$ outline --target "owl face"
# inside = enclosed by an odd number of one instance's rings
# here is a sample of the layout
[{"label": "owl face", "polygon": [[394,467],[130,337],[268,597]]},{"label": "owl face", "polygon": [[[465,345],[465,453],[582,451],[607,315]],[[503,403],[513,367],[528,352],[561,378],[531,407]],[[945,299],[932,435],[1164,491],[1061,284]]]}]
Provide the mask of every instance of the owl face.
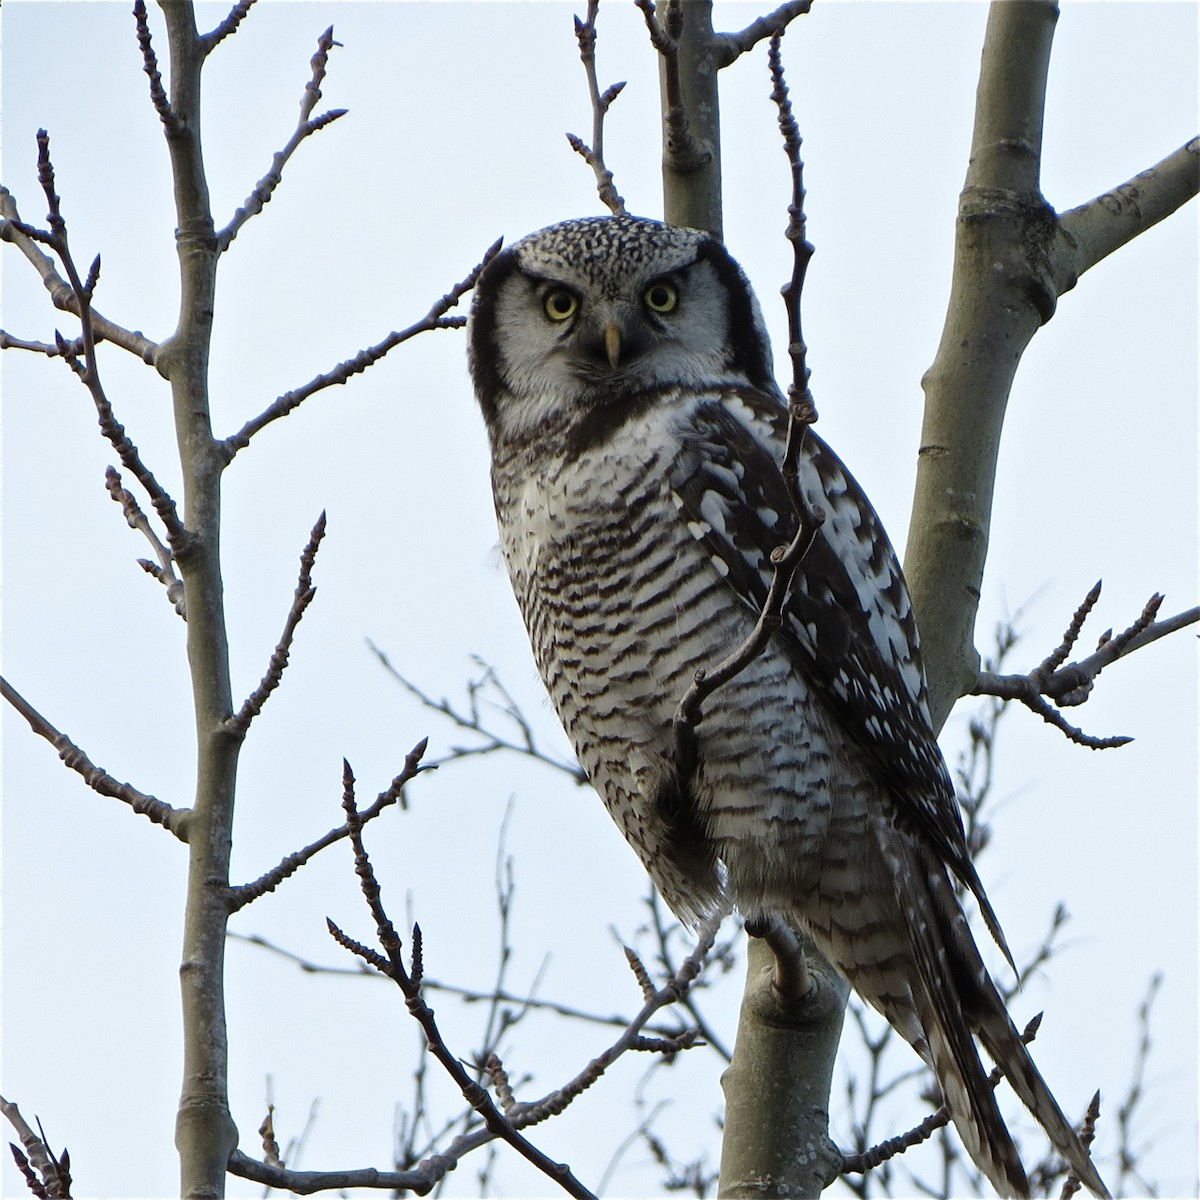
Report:
[{"label": "owl face", "polygon": [[773,389],[770,352],[759,309],[743,273],[718,241],[703,233],[630,217],[596,217],[560,223],[527,237],[502,252],[489,265],[477,285],[470,326],[470,362],[476,389],[492,438],[526,440],[553,426],[588,420],[598,408],[626,404],[674,388],[690,392],[730,384]]}]

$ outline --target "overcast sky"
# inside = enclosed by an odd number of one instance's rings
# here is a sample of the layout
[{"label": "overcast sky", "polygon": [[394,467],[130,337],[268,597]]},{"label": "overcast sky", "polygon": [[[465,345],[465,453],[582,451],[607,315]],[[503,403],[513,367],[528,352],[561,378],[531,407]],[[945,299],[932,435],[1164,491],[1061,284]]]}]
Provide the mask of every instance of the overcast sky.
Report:
[{"label": "overcast sky", "polygon": [[[263,2],[211,59],[205,76],[204,144],[216,223],[226,222],[290,134],[318,34],[332,22],[337,40],[321,105],[351,112],[300,149],[268,210],[245,227],[221,266],[212,365],[214,429],[224,436],[290,389],[422,315],[496,239],[599,210],[591,174],[562,136],[591,133],[569,4]],[[341,758],[348,757],[368,798],[386,786],[420,736],[438,758],[466,738],[400,692],[365,647],[370,637],[429,692],[460,698],[479,654],[495,665],[550,751],[569,753],[538,682],[496,547],[483,428],[470,393],[462,334],[440,331],[401,348],[348,386],[319,394],[244,450],[226,476],[224,556],[236,695],[252,690],[281,631],[309,527],[327,510],[316,602],[302,624],[284,684],[256,723],[243,755],[233,877],[247,880],[340,821]],[[1155,971],[1164,973],[1138,1130],[1146,1175],[1165,1195],[1196,1194],[1197,886],[1195,637],[1185,633],[1110,669],[1074,720],[1093,733],[1134,735],[1133,745],[1100,755],[1072,745],[1024,710],[1003,723],[993,841],[979,868],[1018,959],[1036,945],[1060,899],[1073,915],[1060,954],[1013,1005],[1017,1024],[1046,1009],[1034,1054],[1067,1112],[1080,1113],[1097,1086],[1114,1107],[1130,1085],[1138,1006]],[[925,371],[941,330],[985,11],[978,3],[821,3],[789,33],[784,51],[804,140],[812,261],[804,313],[822,432],[864,485],[901,548],[912,487]],[[1196,603],[1197,236],[1194,205],[1087,273],[1028,351],[1010,405],[977,638],[986,651],[995,621],[1022,609],[1015,668],[1042,659],[1095,579],[1105,583],[1086,649],[1105,627],[1124,628],[1156,589],[1172,613]],[[172,1130],[180,1080],[178,970],[185,853],[175,840],[63,770],[50,747],[4,713],[3,1091],[70,1151],[79,1196],[164,1196],[177,1186]],[[4,672],[16,688],[113,775],[178,806],[190,803],[194,746],[180,620],[134,560],[147,550],[103,491],[111,458],[87,395],[58,361],[4,353]],[[517,882],[511,988],[528,989],[547,959],[539,994],[600,1012],[634,1011],[639,997],[610,928],[629,942],[643,918],[644,875],[594,795],[532,764],[498,758],[446,767],[410,788],[411,810],[377,823],[369,841],[396,916],[420,919],[431,976],[487,989],[495,975],[494,861],[505,806]],[[165,149],[125,4],[9,1],[3,6],[3,178],[28,222],[44,221],[33,133],[47,127],[73,245],[81,262],[104,256],[97,308],[157,341],[175,326],[174,217]],[[394,1105],[408,1102],[417,1032],[392,989],[373,981],[311,976],[242,943],[229,946],[231,1105],[251,1155],[270,1075],[282,1142],[321,1104],[301,1167],[389,1166]],[[1044,194],[1060,210],[1086,201],[1156,162],[1195,133],[1197,10],[1191,3],[1066,3],[1056,37],[1046,118]],[[757,286],[782,358],[788,188],[762,45],[723,77],[726,240]],[[661,1100],[656,1126],[678,1158],[717,1157],[720,1062],[703,1050],[640,1087],[646,1063],[625,1063],[562,1118],[538,1129],[539,1144],[595,1187],[623,1136]],[[632,212],[660,216],[656,63],[633,5],[606,0],[600,23],[600,83],[628,80],[607,132],[609,163]],[[235,918],[232,926],[331,965],[345,961],[323,930],[326,915],[363,940],[371,931],[344,845]],[[154,371],[106,346],[100,364],[116,412],[161,480],[177,492],[168,392]],[[506,1060],[534,1097],[576,1072],[611,1035],[549,1019],[513,1032]],[[21,256],[3,246],[4,329],[26,339],[74,332]],[[662,1173],[636,1145],[608,1185],[615,1195],[654,1192]],[[437,1002],[455,1050],[467,1058],[481,1033],[479,1009]],[[716,1029],[733,1040],[741,971],[705,1001]],[[545,1190],[503,1150],[495,1187]],[[717,24],[738,29],[769,5],[717,5]],[[953,764],[972,708],[962,704],[942,736]],[[1113,1116],[1096,1142],[1102,1170],[1115,1179]],[[478,1191],[470,1160],[448,1184],[454,1195]],[[835,1087],[832,1134],[849,1142],[848,1115]],[[449,1087],[435,1080],[438,1113],[456,1110]],[[2,1190],[19,1195],[21,1180],[6,1159]],[[200,26],[216,25],[225,9],[201,6]],[[1036,1157],[1045,1143],[1017,1116]]]}]

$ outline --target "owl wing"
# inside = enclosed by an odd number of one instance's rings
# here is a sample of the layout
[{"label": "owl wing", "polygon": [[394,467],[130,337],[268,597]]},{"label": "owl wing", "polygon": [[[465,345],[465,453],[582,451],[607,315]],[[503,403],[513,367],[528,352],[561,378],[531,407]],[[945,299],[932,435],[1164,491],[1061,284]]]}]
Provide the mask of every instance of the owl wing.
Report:
[{"label": "owl wing", "polygon": [[[781,649],[871,761],[910,829],[929,841],[946,864],[976,896],[988,927],[1011,963],[1005,940],[969,856],[961,817],[946,766],[932,730],[917,630],[900,564],[873,507],[846,468],[822,440],[809,429],[800,466],[800,482],[809,501],[822,507],[827,517],[794,574],[777,640]],[[777,396],[740,388],[699,403],[682,431],[682,449],[670,478],[674,501],[692,532],[740,600],[756,613],[761,611],[773,574],[770,552],[793,538],[798,522],[781,470],[787,417]],[[733,648],[714,648],[715,660]]]}]

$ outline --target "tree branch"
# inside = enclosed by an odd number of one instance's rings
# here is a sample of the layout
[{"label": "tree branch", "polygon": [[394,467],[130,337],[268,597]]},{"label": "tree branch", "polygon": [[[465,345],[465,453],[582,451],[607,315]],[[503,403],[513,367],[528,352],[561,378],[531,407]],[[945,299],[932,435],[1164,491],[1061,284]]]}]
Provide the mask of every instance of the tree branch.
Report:
[{"label": "tree branch", "polygon": [[596,176],[599,198],[614,215],[626,215],[625,202],[615,188],[613,173],[607,168],[604,158],[604,120],[610,106],[625,86],[624,82],[613,84],[602,93],[599,88],[596,70],[596,21],[600,0],[589,0],[586,20],[575,17],[575,30],[586,75],[593,117],[592,143],[590,147],[574,134],[568,133],[567,138],[573,150],[584,158]]},{"label": "tree branch", "polygon": [[1200,192],[1200,138],[1194,138],[1153,166],[1088,202],[1061,214],[1058,220],[1058,233],[1051,251],[1051,264],[1059,294],[1069,290],[1085,271],[1172,213]]},{"label": "tree branch", "polygon": [[21,1114],[17,1105],[0,1096],[0,1113],[10,1124],[18,1135],[24,1148],[24,1152],[11,1142],[10,1149],[31,1193],[45,1200],[70,1200],[72,1181],[70,1170],[70,1156],[65,1148],[58,1158],[50,1150],[39,1120],[36,1134]]},{"label": "tree branch", "polygon": [[134,497],[123,485],[120,474],[111,465],[106,470],[106,487],[112,499],[119,504],[129,526],[141,532],[150,544],[158,562],[142,559],[137,560],[140,566],[165,587],[167,597],[178,614],[186,620],[186,606],[184,585],[175,572],[175,558],[170,548],[159,539]]},{"label": "tree branch", "polygon": [[717,87],[718,45],[712,26],[711,0],[665,0],[665,16],[660,18],[653,0],[634,0],[644,17],[652,44],[659,54],[662,121],[664,220],[675,225],[702,229],[721,239],[723,225],[720,174],[719,96]]},{"label": "tree branch", "polygon": [[[545,752],[537,745],[531,725],[492,667],[476,655],[473,660],[483,669],[482,677],[467,681],[468,711],[464,713],[453,707],[447,698],[436,700],[399,672],[391,662],[386,653],[368,639],[367,646],[389,674],[425,707],[447,718],[460,728],[477,734],[486,740],[482,746],[451,746],[449,754],[426,764],[431,769],[462,758],[474,757],[499,751],[511,751],[542,763],[564,773],[580,784],[587,783],[587,776],[578,763],[561,760]],[[504,734],[491,728],[481,712],[481,699],[487,702],[487,689],[494,689],[500,698],[499,711],[517,727],[519,741],[514,741]]]},{"label": "tree branch", "polygon": [[1056,0],[1034,0],[1019,4],[991,4],[979,77],[970,160],[958,212],[952,285],[945,324],[935,360],[923,380],[926,397],[915,493],[904,566],[921,634],[934,727],[939,729],[955,700],[972,688],[979,667],[973,632],[987,549],[997,458],[1006,403],[1023,350],[1053,310],[1053,292],[1042,249],[1052,238],[1054,217],[1041,194],[1039,177],[1046,77],[1057,10]]},{"label": "tree branch", "polygon": [[299,579],[281,637],[269,661],[267,671],[259,684],[237,712],[225,722],[226,727],[241,738],[245,736],[252,721],[259,713],[272,692],[278,687],[289,660],[290,650],[298,624],[315,596],[316,590],[312,583],[312,570],[319,547],[325,533],[326,516],[323,510],[310,534],[309,540],[301,556]]},{"label": "tree branch", "polygon": [[[944,1104],[920,1123],[903,1134],[889,1139],[860,1154],[843,1155],[842,1174],[861,1174],[876,1167],[907,1150],[927,1140],[936,1130],[948,1126],[950,1121],[949,1110]],[[1042,1014],[1038,1013],[1028,1022],[1020,1038],[1027,1046],[1034,1040],[1042,1020]],[[994,1090],[1004,1075],[999,1067],[994,1067],[988,1077],[988,1085]]]},{"label": "tree branch", "polygon": [[362,839],[362,822],[355,803],[353,773],[345,764],[343,805],[350,838],[355,851],[355,867],[363,895],[375,923],[377,936],[384,955],[352,942],[330,921],[330,933],[342,944],[364,958],[394,981],[404,994],[408,1009],[424,1030],[430,1051],[458,1086],[467,1102],[478,1112],[490,1134],[505,1141],[540,1171],[570,1194],[582,1200],[592,1200],[592,1195],[575,1177],[567,1166],[553,1161],[519,1133],[512,1120],[499,1110],[488,1095],[470,1076],[460,1061],[444,1042],[433,1013],[421,995],[423,960],[419,926],[413,926],[411,966],[406,969],[401,954],[400,940],[383,904],[380,889]]},{"label": "tree branch", "polygon": [[1118,189],[1058,217],[1040,193],[1040,174],[1045,85],[1057,8],[1056,0],[1033,0],[991,5],[978,87],[970,161],[957,217],[953,283],[938,354],[923,381],[926,399],[912,515],[904,565],[921,634],[935,728],[940,728],[956,699],[974,689],[980,665],[973,630],[987,551],[998,452],[1006,404],[1020,359],[1037,330],[1053,316],[1059,295],[1074,285],[1081,272],[1175,209],[1200,188],[1196,140]]},{"label": "tree branch", "polygon": [[225,227],[217,233],[217,245],[220,252],[226,251],[247,221],[262,212],[282,180],[283,169],[299,146],[308,137],[331,124],[346,113],[345,109],[330,110],[315,118],[310,116],[321,95],[320,85],[324,78],[330,49],[341,44],[333,39],[333,27],[329,26],[319,37],[317,50],[311,61],[312,74],[300,103],[300,119],[291,137],[284,147],[274,155],[270,171],[259,180],[253,190]]},{"label": "tree branch", "polygon": [[1097,582],[1077,609],[1059,646],[1028,674],[1001,674],[981,670],[969,694],[994,696],[1004,700],[1017,700],[1059,729],[1072,741],[1092,749],[1114,748],[1133,740],[1128,737],[1095,738],[1070,725],[1054,705],[1069,707],[1083,704],[1089,697],[1097,677],[1106,666],[1163,637],[1200,620],[1200,607],[1187,610],[1160,622],[1154,620],[1164,598],[1157,593],[1149,599],[1136,620],[1122,633],[1113,638],[1110,630],[1101,636],[1096,652],[1081,661],[1065,663],[1081,632],[1083,624],[1100,596],[1101,585]]},{"label": "tree branch", "polygon": [[271,422],[286,416],[312,395],[328,387],[347,383],[350,378],[371,366],[397,346],[421,333],[435,329],[462,328],[467,318],[459,316],[449,317],[445,313],[457,304],[465,293],[472,289],[481,271],[500,249],[501,242],[497,241],[489,249],[482,260],[466,277],[436,302],[423,318],[404,330],[391,333],[379,343],[360,352],[352,358],[344,361],[327,373],[319,375],[302,387],[284,394],[265,410],[221,444],[226,461],[232,460],[236,453],[247,446],[252,438]]},{"label": "tree branch", "polygon": [[[335,828],[304,848],[287,856],[274,867],[256,880],[246,884],[230,887],[227,893],[228,910],[231,914],[271,891],[305,865],[321,851],[349,836],[352,832],[349,823]],[[406,757],[402,771],[368,808],[358,813],[357,819],[360,827],[375,819],[387,808],[398,802],[405,808],[403,789],[415,776],[428,768],[420,764],[427,746],[427,739],[422,739]]]},{"label": "tree branch", "polygon": [[225,38],[235,33],[241,22],[247,15],[256,0],[238,0],[224,20],[220,24],[207,34],[203,35],[199,40],[206,56]]},{"label": "tree branch", "polygon": [[[37,271],[56,309],[80,316],[80,305],[72,285],[62,278],[55,266],[54,260],[39,249],[36,239],[29,235],[27,226],[21,221],[15,200],[7,188],[0,186],[0,239],[16,246]],[[159,346],[138,331],[130,331],[109,320],[88,305],[95,342],[107,341],[135,355],[150,366],[155,364]],[[40,343],[25,343],[20,348],[35,349],[48,354],[59,354],[63,352],[56,344],[52,352]],[[82,338],[67,344],[69,352],[78,355],[84,353]]]},{"label": "tree branch", "polygon": [[812,0],[788,0],[769,13],[757,19],[740,31],[715,35],[719,58],[718,67],[725,68],[764,39],[783,32],[792,21],[811,10]]},{"label": "tree branch", "polygon": [[80,775],[88,786],[99,794],[119,799],[130,806],[133,811],[164,827],[182,841],[187,841],[187,828],[191,813],[190,809],[178,809],[126,783],[122,783],[91,762],[87,755],[66,736],[55,728],[4,679],[0,678],[0,695],[27,721],[34,732],[51,743],[66,766]]}]

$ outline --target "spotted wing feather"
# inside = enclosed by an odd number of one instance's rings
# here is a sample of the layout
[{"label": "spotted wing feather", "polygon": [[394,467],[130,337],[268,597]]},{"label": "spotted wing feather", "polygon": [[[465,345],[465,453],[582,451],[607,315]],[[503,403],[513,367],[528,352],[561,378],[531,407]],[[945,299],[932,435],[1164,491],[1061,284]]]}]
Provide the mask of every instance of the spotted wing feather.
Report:
[{"label": "spotted wing feather", "polygon": [[[1011,964],[1011,955],[969,856],[953,787],[931,727],[917,631],[900,565],[875,512],[859,486],[829,447],[810,429],[800,467],[800,483],[810,501],[825,510],[826,518],[796,571],[787,601],[779,640],[797,670],[819,691],[833,714],[865,750],[907,821],[937,850],[942,859],[975,894],[989,929]],[[676,505],[743,603],[760,612],[773,574],[770,552],[793,538],[798,522],[781,470],[787,416],[777,397],[747,388],[698,407],[692,415],[671,482]]]}]

